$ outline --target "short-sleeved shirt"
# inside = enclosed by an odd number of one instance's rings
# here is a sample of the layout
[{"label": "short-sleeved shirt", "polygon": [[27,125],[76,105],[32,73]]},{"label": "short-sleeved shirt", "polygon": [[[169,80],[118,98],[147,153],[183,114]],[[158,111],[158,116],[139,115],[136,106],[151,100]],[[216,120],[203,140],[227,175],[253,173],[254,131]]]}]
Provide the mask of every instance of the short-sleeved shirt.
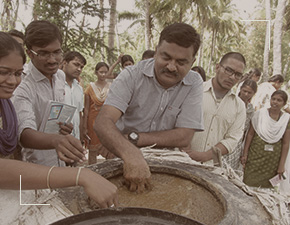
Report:
[{"label": "short-sleeved shirt", "polygon": [[176,128],[189,128],[198,131],[203,130],[202,95],[202,85],[203,81],[198,73],[191,71],[184,77],[182,81],[172,87],[165,89],[159,84],[154,75],[154,59],[140,61],[137,65],[126,67],[114,81],[111,86],[106,100],[104,104],[113,106],[121,111],[123,114],[117,123],[117,127],[124,133],[128,133],[133,130],[140,132],[146,132],[161,131]]},{"label": "short-sleeved shirt", "polygon": [[[46,109],[49,101],[50,100],[61,102],[64,102],[65,92],[65,75],[63,71],[59,70],[52,76],[52,85],[47,77],[45,77],[30,61],[29,65],[29,69],[24,79],[20,84],[15,91],[12,99],[16,112],[18,119],[18,134],[19,138],[24,129],[29,128],[35,130],[39,130]],[[23,148],[22,150],[23,156],[23,160],[38,164],[50,166],[61,166],[65,165],[63,161],[59,160],[56,152],[54,149],[50,150],[42,150]]]},{"label": "short-sleeved shirt", "polygon": [[71,134],[78,139],[80,139],[80,132],[79,128],[80,124],[80,112],[82,112],[84,107],[84,103],[83,90],[76,79],[74,79],[71,88],[65,81],[65,103],[77,107],[77,108],[73,117],[72,121],[71,121],[74,127],[72,132]]},{"label": "short-sleeved shirt", "polygon": [[[204,97],[203,95],[204,102],[203,106],[204,114],[204,124],[205,128],[203,132],[196,133],[193,138],[191,142],[191,149],[200,152],[205,152],[218,143],[220,143],[224,145],[230,153],[231,153],[238,143],[238,141],[242,138],[246,116],[246,108],[244,102],[238,97],[230,90],[223,98],[222,100],[218,100],[215,96],[212,85],[212,78],[210,80],[204,83]],[[208,163],[211,164],[212,160]]]}]

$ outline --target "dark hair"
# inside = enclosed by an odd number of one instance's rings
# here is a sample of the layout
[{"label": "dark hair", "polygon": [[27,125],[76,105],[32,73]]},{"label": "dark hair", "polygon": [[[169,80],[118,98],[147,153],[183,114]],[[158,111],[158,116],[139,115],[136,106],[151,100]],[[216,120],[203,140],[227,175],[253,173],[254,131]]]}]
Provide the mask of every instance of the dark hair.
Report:
[{"label": "dark hair", "polygon": [[183,23],[174,23],[164,28],[161,33],[160,36],[158,45],[160,45],[163,40],[164,40],[169,43],[174,43],[180,46],[186,48],[190,48],[188,47],[193,46],[194,49],[193,56],[195,56],[200,46],[201,41],[200,40],[200,36],[195,29],[191,26],[187,24]]},{"label": "dark hair", "polygon": [[104,66],[109,70],[109,68],[108,64],[107,64],[104,62],[101,62],[97,63],[97,64],[95,68],[95,72],[97,72],[100,68]]},{"label": "dark hair", "polygon": [[43,20],[41,21],[33,21],[26,27],[25,34],[25,43],[27,48],[30,49],[34,46],[41,47],[45,47],[56,40],[58,40],[62,45],[62,36],[59,29],[56,25],[51,23],[48,21]]},{"label": "dark hair", "polygon": [[248,79],[252,79],[252,78],[254,75],[261,76],[261,71],[257,68],[252,68],[249,72],[243,75],[242,79],[239,79],[241,80],[237,83],[239,84]]},{"label": "dark hair", "polygon": [[123,64],[128,61],[131,61],[134,65],[134,61],[132,57],[133,56],[127,55],[123,55],[121,58],[121,64],[123,68]]},{"label": "dark hair", "polygon": [[10,34],[3,32],[0,31],[0,50],[1,48],[0,55],[0,59],[7,56],[12,52],[15,51],[19,52],[20,55],[23,59],[23,65],[26,61],[26,57],[23,48],[19,44]]},{"label": "dark hair", "polygon": [[20,38],[24,41],[24,34],[21,32],[15,29],[13,29],[7,32],[12,36]]},{"label": "dark hair", "polygon": [[65,55],[63,60],[67,62],[69,62],[75,59],[76,58],[77,58],[82,61],[82,62],[85,66],[86,64],[87,63],[85,58],[81,53],[74,51],[69,51],[71,52],[67,52]]},{"label": "dark hair", "polygon": [[278,80],[279,83],[283,83],[284,81],[284,79],[282,75],[281,74],[277,74],[272,76],[268,79],[268,82],[277,82]]},{"label": "dark hair", "polygon": [[233,58],[241,62],[246,66],[246,61],[244,57],[241,53],[237,52],[229,52],[225,54],[221,59],[219,63],[220,64],[225,63],[223,62],[230,58]]},{"label": "dark hair", "polygon": [[280,95],[282,98],[284,102],[284,104],[286,104],[288,99],[288,96],[286,92],[282,90],[278,90],[274,92],[273,93],[271,96],[271,98],[276,95]]},{"label": "dark hair", "polygon": [[248,86],[254,91],[255,94],[257,91],[257,84],[254,80],[248,79],[246,79],[241,86],[241,88]]},{"label": "dark hair", "polygon": [[204,82],[205,80],[206,82],[206,77],[205,70],[200,66],[195,66],[190,69],[197,72],[198,72],[201,76]]},{"label": "dark hair", "polygon": [[152,58],[154,57],[155,51],[153,50],[147,50],[143,52],[142,56],[142,60]]}]

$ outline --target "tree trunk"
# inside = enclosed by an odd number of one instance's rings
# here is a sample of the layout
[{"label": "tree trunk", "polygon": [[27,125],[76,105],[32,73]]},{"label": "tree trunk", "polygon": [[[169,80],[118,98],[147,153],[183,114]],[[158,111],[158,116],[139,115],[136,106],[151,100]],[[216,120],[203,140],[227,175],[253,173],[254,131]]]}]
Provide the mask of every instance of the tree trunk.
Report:
[{"label": "tree trunk", "polygon": [[115,34],[116,18],[116,7],[117,3],[116,0],[110,0],[110,7],[111,5],[110,12],[110,21],[109,25],[108,40],[108,46],[109,50],[108,59],[109,64],[112,64],[113,62],[112,55],[113,57],[114,43]]},{"label": "tree trunk", "polygon": [[205,23],[203,21],[201,25],[202,27],[201,26],[200,38],[201,42],[198,54],[198,58],[197,62],[198,66],[201,66],[202,68],[203,64],[202,58],[203,56],[203,41],[204,33],[205,25],[204,27]]},{"label": "tree trunk", "polygon": [[146,50],[151,48],[150,43],[150,4],[149,0],[145,0],[145,46]]},{"label": "tree trunk", "polygon": [[[270,33],[269,25],[268,23],[270,23],[271,19],[270,10],[271,12],[270,5],[270,0],[265,0],[266,18],[267,21],[268,19],[267,25],[265,36],[264,54],[263,70],[263,74],[262,81],[263,82],[267,81],[269,77],[269,44],[270,38],[269,31]],[[271,27],[271,24],[270,25]]]},{"label": "tree trunk", "polygon": [[[101,17],[100,20],[101,18],[100,24],[101,22],[100,29],[100,33],[101,39],[103,42],[104,45],[105,36],[104,33],[105,33],[104,30],[104,17],[105,19],[104,10],[104,0],[100,0]],[[102,44],[100,51],[101,49],[101,53],[102,61],[105,61],[105,49],[103,45]]]},{"label": "tree trunk", "polygon": [[1,14],[1,21],[2,29],[3,31],[7,31],[11,28],[8,26],[10,26],[12,17],[11,13],[12,7],[12,2],[9,0],[4,0],[3,5],[3,10]]},{"label": "tree trunk", "polygon": [[14,12],[14,16],[11,24],[11,28],[15,28],[18,15],[19,5],[19,0],[16,0],[15,6],[16,5]]},{"label": "tree trunk", "polygon": [[274,26],[273,54],[273,75],[277,74],[281,74],[282,70],[281,50],[282,39],[282,35],[283,31],[282,30],[283,22],[283,18],[285,13],[286,5],[287,0],[279,0],[278,3],[276,11],[276,14]]},{"label": "tree trunk", "polygon": [[211,64],[214,52],[215,44],[216,34],[217,32],[214,28],[213,30],[212,39],[211,46],[211,50],[210,57],[207,70],[207,74],[209,75],[211,67]]},{"label": "tree trunk", "polygon": [[[285,78],[286,76],[286,74],[288,70],[290,62],[290,57],[288,57],[287,56],[286,61],[286,63],[283,70],[282,76]],[[288,61],[287,59],[288,58]]]},{"label": "tree trunk", "polygon": [[33,13],[33,18],[34,22],[36,20],[38,20],[38,10],[40,7],[40,0],[34,0],[33,11],[32,15]]},{"label": "tree trunk", "polygon": [[180,6],[179,19],[179,23],[182,23],[183,17],[183,8],[181,4]]}]

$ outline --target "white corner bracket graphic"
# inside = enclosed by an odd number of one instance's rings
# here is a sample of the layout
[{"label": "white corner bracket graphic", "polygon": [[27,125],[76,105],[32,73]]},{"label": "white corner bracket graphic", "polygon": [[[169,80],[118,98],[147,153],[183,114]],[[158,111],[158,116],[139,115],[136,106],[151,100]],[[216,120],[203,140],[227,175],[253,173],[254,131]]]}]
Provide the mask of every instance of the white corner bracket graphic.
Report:
[{"label": "white corner bracket graphic", "polygon": [[30,204],[22,203],[21,196],[21,189],[22,191],[21,186],[21,174],[20,177],[20,196],[19,194],[20,198],[20,202],[19,200],[21,206],[27,205],[25,206],[32,205],[48,205],[48,206],[51,204]]},{"label": "white corner bracket graphic", "polygon": [[240,21],[251,22],[267,22],[268,27],[269,31],[269,35],[268,33],[269,37],[269,51],[270,49],[270,45],[271,41],[270,37],[271,33],[271,26],[270,22],[272,21],[269,20],[242,20]]}]

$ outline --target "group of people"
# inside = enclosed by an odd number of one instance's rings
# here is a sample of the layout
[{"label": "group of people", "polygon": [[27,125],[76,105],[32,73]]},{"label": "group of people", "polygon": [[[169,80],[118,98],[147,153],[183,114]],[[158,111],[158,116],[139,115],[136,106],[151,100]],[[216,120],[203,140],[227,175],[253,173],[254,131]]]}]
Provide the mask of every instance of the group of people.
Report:
[{"label": "group of people", "polygon": [[[61,48],[62,38],[58,27],[47,21],[33,21],[26,27],[24,41],[30,61],[23,71],[26,58],[22,46],[7,33],[1,32],[0,37],[1,52],[0,57],[0,89],[2,125],[1,134],[1,152],[3,156],[11,155],[19,144],[24,162],[7,159],[0,159],[1,174],[0,188],[18,189],[18,175],[22,175],[23,189],[52,188],[80,185],[84,187],[86,193],[102,207],[118,206],[117,187],[110,182],[86,168],[64,167],[73,163],[85,161],[86,150],[83,141],[89,151],[89,163],[95,163],[97,154],[110,158],[119,157],[124,161],[123,176],[128,182],[129,190],[140,192],[151,188],[151,174],[150,169],[140,150],[141,147],[154,145],[158,148],[180,149],[188,154],[190,158],[197,162],[218,165],[223,157],[235,169],[245,166],[245,183],[254,186],[270,187],[265,180],[277,174],[283,176],[289,145],[289,115],[281,110],[287,102],[287,95],[282,91],[274,91],[270,98],[270,108],[265,107],[255,112],[250,99],[261,90],[254,79],[256,74],[242,80],[247,61],[240,52],[227,52],[215,66],[215,75],[207,81],[203,68],[192,68],[201,42],[199,35],[193,27],[184,23],[177,23],[167,26],[162,30],[156,50],[144,52],[142,60],[136,64],[130,55],[121,56],[111,67],[104,62],[96,63],[95,72],[98,80],[90,83],[84,91],[77,81],[87,60],[78,52],[68,52],[64,56]],[[73,105],[77,108],[71,123],[59,123],[59,132],[53,134],[41,132],[40,128],[47,105],[51,100]],[[123,69],[116,78],[112,75],[114,67],[121,62]],[[240,92],[236,94],[232,88],[239,83]],[[252,179],[258,173],[263,173],[258,179]],[[115,78],[111,84],[107,78]],[[265,171],[257,167],[264,166]]]}]

